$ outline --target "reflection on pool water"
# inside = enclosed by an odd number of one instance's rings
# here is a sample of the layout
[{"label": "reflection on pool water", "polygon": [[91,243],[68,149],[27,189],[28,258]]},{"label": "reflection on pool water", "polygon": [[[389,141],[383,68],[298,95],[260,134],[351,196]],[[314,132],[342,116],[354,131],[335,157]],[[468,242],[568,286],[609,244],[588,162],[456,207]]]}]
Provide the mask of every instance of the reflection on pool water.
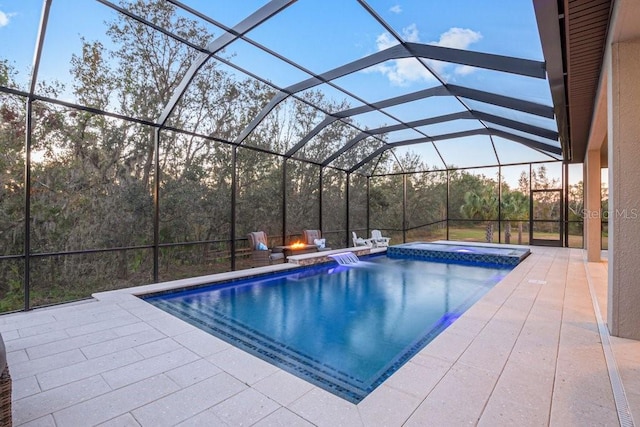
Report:
[{"label": "reflection on pool water", "polygon": [[144,297],[146,301],[228,342],[347,400],[357,403],[373,390],[457,318],[507,274],[510,268],[496,266],[490,267],[428,262],[411,259],[372,256],[354,265],[342,266],[332,263],[227,283]]}]

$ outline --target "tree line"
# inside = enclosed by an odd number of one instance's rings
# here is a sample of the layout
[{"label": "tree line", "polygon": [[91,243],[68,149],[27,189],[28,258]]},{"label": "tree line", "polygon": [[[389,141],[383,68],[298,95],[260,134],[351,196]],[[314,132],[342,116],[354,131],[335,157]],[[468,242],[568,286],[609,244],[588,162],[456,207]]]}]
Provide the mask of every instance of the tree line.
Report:
[{"label": "tree line", "polygon": [[[367,230],[367,204],[371,228],[389,229],[398,243],[404,226],[415,230],[414,238],[427,238],[448,218],[493,222],[497,218],[497,194],[501,193],[501,219],[521,223],[528,218],[528,181],[519,188],[510,188],[503,182],[500,193],[496,179],[463,171],[441,171],[433,171],[415,154],[397,158],[385,153],[374,163],[377,176],[370,178],[335,168],[321,168],[318,164],[359,133],[350,120],[336,121],[313,139],[294,158],[285,160],[277,154],[288,151],[322,120],[324,114],[302,101],[307,99],[329,111],[345,110],[348,103],[326,99],[320,91],[307,91],[278,105],[256,128],[239,149],[228,143],[234,141],[276,92],[272,87],[211,60],[201,68],[172,112],[155,145],[156,121],[198,54],[176,40],[125,16],[107,23],[109,43],[82,39],[82,49],[70,59],[69,82],[40,81],[37,95],[55,100],[70,92],[79,108],[38,100],[32,101],[31,158],[29,193],[30,292],[33,306],[86,297],[97,291],[147,283],[152,280],[152,247],[154,243],[155,188],[158,184],[160,263],[160,281],[230,270],[231,224],[235,224],[235,242],[241,254],[247,232],[264,229],[276,242],[284,236],[293,238],[305,228],[322,228],[331,247],[348,246],[348,229]],[[24,304],[25,194],[24,178],[27,101],[22,95],[0,91],[0,257],[0,311],[19,309]],[[134,1],[125,7],[148,21],[204,47],[216,36],[197,23],[176,15],[175,7],[166,1]],[[347,169],[377,147],[364,141],[345,153],[335,163]],[[0,59],[0,87],[17,89],[17,71],[7,59]],[[424,170],[407,178],[407,204],[403,213],[403,175],[391,175],[407,170]],[[235,218],[230,208],[235,199]],[[155,166],[160,170],[156,184]]]}]

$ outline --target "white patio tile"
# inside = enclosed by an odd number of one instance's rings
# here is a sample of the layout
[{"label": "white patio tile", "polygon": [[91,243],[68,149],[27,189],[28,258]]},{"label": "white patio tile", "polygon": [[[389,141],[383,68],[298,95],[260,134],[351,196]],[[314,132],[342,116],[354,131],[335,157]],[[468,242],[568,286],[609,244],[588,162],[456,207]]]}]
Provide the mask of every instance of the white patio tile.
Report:
[{"label": "white patio tile", "polygon": [[465,364],[487,370],[498,374],[502,371],[515,344],[516,336],[512,336],[506,335],[501,332],[485,329],[479,334],[461,356],[458,361]]},{"label": "white patio tile", "polygon": [[252,426],[257,427],[311,427],[314,425],[285,408],[280,408],[259,421]]},{"label": "white patio tile", "polygon": [[473,425],[479,418],[497,380],[497,375],[484,370],[458,363],[450,370],[421,404],[407,422],[406,426],[445,425]]},{"label": "white patio tile", "polygon": [[424,348],[415,356],[419,359],[424,355],[441,359],[452,363],[456,361],[471,343],[474,337],[468,334],[462,335],[456,332],[449,331],[448,333],[441,334],[438,336]]},{"label": "white patio tile", "polygon": [[82,379],[103,373],[120,367],[129,365],[143,359],[140,355],[131,349],[118,352],[55,369],[48,370],[37,375],[38,382],[43,390],[47,390]]},{"label": "white patio tile", "polygon": [[130,335],[136,334],[142,332],[153,330],[154,328],[148,324],[143,321],[139,321],[138,323],[130,324],[112,329],[112,331],[118,335],[118,336],[123,337]]},{"label": "white patio tile", "polygon": [[543,426],[548,424],[553,386],[553,379],[540,378],[532,381],[527,378],[520,378],[515,371],[509,375],[501,376],[481,416],[479,425],[486,426],[506,425],[531,426]]},{"label": "white patio tile", "polygon": [[25,362],[29,360],[26,350],[22,349],[22,350],[13,351],[7,353],[7,360],[10,366],[14,364]]},{"label": "white patio tile", "polygon": [[114,338],[118,336],[112,331],[104,330],[93,333],[64,339],[41,345],[30,347],[26,349],[30,359],[35,359],[74,349],[77,349],[84,346],[103,342]]},{"label": "white patio tile", "polygon": [[280,408],[279,404],[253,389],[246,389],[215,406],[210,410],[214,413],[227,424],[233,426],[249,426],[272,413],[276,410]]},{"label": "white patio tile", "polygon": [[195,427],[216,426],[214,427],[226,426],[227,424],[222,421],[210,408],[176,425],[176,427]]},{"label": "white patio tile", "polygon": [[117,327],[139,322],[138,318],[124,311],[115,312],[113,317],[92,323],[67,328],[66,331],[70,336],[77,336],[103,330],[113,329]]},{"label": "white patio tile", "polygon": [[173,426],[206,410],[246,389],[246,385],[226,373],[222,373],[198,383],[165,396],[133,411],[133,415],[141,425],[158,427],[165,426]]},{"label": "white patio tile", "polygon": [[274,373],[278,368],[250,354],[231,346],[227,349],[217,353],[209,357],[208,360],[246,384],[252,385],[264,378]]},{"label": "white patio tile", "polygon": [[199,329],[195,329],[186,333],[174,336],[173,339],[185,347],[202,357],[207,357],[211,355],[224,350],[230,347],[230,344]]},{"label": "white patio tile", "polygon": [[17,329],[15,329],[4,331],[0,330],[0,334],[2,337],[3,341],[7,341],[14,340],[20,338],[20,335]]},{"label": "white patio tile", "polygon": [[553,426],[618,426],[620,425],[615,407],[607,406],[602,406],[582,401],[578,398],[558,398],[554,397],[549,424]]},{"label": "white patio tile", "polygon": [[288,405],[288,409],[313,424],[319,426],[351,426],[355,427],[364,425],[357,408],[357,406],[319,388],[315,388],[290,405]]},{"label": "white patio tile", "polygon": [[207,360],[199,359],[187,364],[166,372],[166,375],[183,388],[187,387],[223,372],[216,366]]},{"label": "white patio tile", "polygon": [[[118,313],[111,308],[105,312],[93,313],[92,310],[85,310],[79,311],[78,306],[74,306],[73,311],[66,308],[61,308],[62,313],[56,313],[55,317],[55,321],[19,329],[21,337],[29,337],[37,335],[48,334],[52,332],[78,328],[87,329],[87,333],[94,332],[102,329],[89,326],[104,320],[114,319],[119,316],[126,316],[127,314],[123,312]],[[101,307],[98,305],[92,306],[97,310]],[[84,333],[74,333],[73,335],[81,335]],[[96,320],[96,315],[102,316]],[[70,337],[73,334],[68,334]]]},{"label": "white patio tile", "polygon": [[22,427],[57,427],[54,420],[52,415],[48,415],[37,419],[20,425]]},{"label": "white patio tile", "polygon": [[[382,384],[398,390],[422,400],[442,378],[451,367],[450,363],[444,361],[440,359],[424,355],[419,358],[414,358],[404,365],[395,373]],[[376,394],[378,390],[374,390],[371,394]],[[370,396],[364,399],[369,399]]]},{"label": "white patio tile", "polygon": [[146,322],[167,336],[171,337],[192,331],[195,327],[173,316],[163,312],[163,314],[150,319],[145,319]]},{"label": "white patio tile", "polygon": [[116,334],[114,338],[110,339],[94,344],[81,347],[81,350],[85,356],[89,359],[100,357],[112,353],[136,347],[137,348],[142,345],[148,343],[163,339],[164,335],[153,329],[148,330],[123,336]]},{"label": "white patio tile", "polygon": [[155,357],[144,359],[134,363],[102,373],[102,376],[105,380],[114,390],[142,380],[152,378],[160,374],[198,359],[195,354],[185,349],[181,348]]},{"label": "white patio tile", "polygon": [[[96,376],[87,379],[69,384],[55,389],[49,390],[17,400],[13,401],[13,417],[14,425],[19,425],[26,422],[38,419],[54,412],[66,408],[77,408],[79,403],[93,398],[108,392],[111,390],[101,377]],[[75,424],[78,425],[87,425],[85,424]]]},{"label": "white patio tile", "polygon": [[139,319],[147,323],[153,320],[162,319],[166,318],[168,315],[168,313],[144,301],[140,300],[137,298],[135,303],[131,303],[123,304],[125,310]]},{"label": "white patio tile", "polygon": [[[0,326],[8,351],[8,359],[13,380],[14,425],[72,426],[79,425],[138,426],[173,425],[194,426],[255,424],[259,426],[280,425],[400,425],[408,418],[406,425],[456,425],[468,422],[484,425],[545,425],[545,420],[552,425],[617,425],[617,419],[582,262],[582,252],[536,247],[532,256],[442,334],[356,406],[213,337],[121,290],[98,301],[89,301],[0,316]],[[640,373],[636,348],[624,348],[618,357],[632,408],[640,406]],[[145,358],[119,367],[117,363],[129,363],[126,356],[118,360],[118,351]]]},{"label": "white patio tile", "polygon": [[4,340],[5,342],[7,352],[22,350],[35,346],[53,342],[69,338],[69,336],[63,329],[39,335],[19,338],[14,340]]},{"label": "white patio tile", "polygon": [[314,388],[315,386],[308,382],[294,375],[282,370],[277,371],[255,383],[252,387],[284,406],[288,405],[295,401]]},{"label": "white patio tile", "polygon": [[166,337],[156,330],[155,329],[153,335],[161,334],[163,338],[139,345],[140,346],[135,347],[136,351],[140,353],[144,358],[150,358],[167,353],[168,352],[185,348],[173,339]]},{"label": "white patio tile", "polygon": [[100,424],[97,425],[100,427],[141,427],[141,426],[130,413],[125,413],[127,414],[122,415]]},{"label": "white patio tile", "polygon": [[421,399],[415,395],[405,393],[384,384],[375,390],[361,402],[357,406],[359,412],[364,425],[369,426],[379,425],[382,426],[401,426],[410,416],[415,409],[420,404]]},{"label": "white patio tile", "polygon": [[31,376],[20,379],[12,379],[12,399],[13,401],[21,399],[25,397],[33,395],[38,393],[42,391],[35,376]]},{"label": "white patio tile", "polygon": [[13,379],[18,379],[36,375],[42,373],[55,369],[76,364],[87,360],[79,349],[72,350],[37,359],[14,364],[10,367],[11,371],[11,375]]},{"label": "white patio tile", "polygon": [[5,332],[28,328],[34,326],[51,323],[57,320],[52,316],[50,311],[42,310],[38,310],[39,311],[24,312],[8,314],[0,317],[0,333],[4,334]]},{"label": "white patio tile", "polygon": [[101,395],[55,412],[54,417],[58,426],[90,426],[105,422],[117,417],[178,390],[178,386],[166,376],[159,375]]}]

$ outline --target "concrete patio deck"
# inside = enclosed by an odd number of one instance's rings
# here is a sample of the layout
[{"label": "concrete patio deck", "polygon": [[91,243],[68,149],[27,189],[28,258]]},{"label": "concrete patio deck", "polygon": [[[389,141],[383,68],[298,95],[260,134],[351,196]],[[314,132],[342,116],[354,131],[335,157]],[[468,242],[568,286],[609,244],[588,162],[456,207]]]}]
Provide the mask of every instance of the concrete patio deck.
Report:
[{"label": "concrete patio deck", "polygon": [[[9,366],[13,380],[13,418],[15,426],[194,426],[207,425],[306,426],[310,425],[345,426],[431,426],[484,425],[553,426],[620,425],[589,285],[594,288],[601,311],[606,311],[606,263],[584,263],[582,250],[532,247],[532,254],[480,301],[358,405],[354,405],[246,353],[138,299],[127,290],[98,294],[95,300],[0,316],[0,330],[7,346]],[[640,420],[640,341],[610,338],[632,414]],[[144,289],[157,289],[167,285],[152,285]]]}]

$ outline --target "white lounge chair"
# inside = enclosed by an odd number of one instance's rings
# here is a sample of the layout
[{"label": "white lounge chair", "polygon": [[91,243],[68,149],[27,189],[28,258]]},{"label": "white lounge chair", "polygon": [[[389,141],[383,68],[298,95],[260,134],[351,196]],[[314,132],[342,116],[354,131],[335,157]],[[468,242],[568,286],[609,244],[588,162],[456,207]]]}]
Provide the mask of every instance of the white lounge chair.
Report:
[{"label": "white lounge chair", "polygon": [[373,247],[373,243],[371,239],[365,239],[357,236],[356,232],[352,232],[352,238],[354,247],[362,246]]},{"label": "white lounge chair", "polygon": [[386,247],[389,245],[390,239],[389,237],[383,237],[381,231],[379,230],[372,230],[372,236],[370,240],[372,241],[374,246],[379,247]]}]

